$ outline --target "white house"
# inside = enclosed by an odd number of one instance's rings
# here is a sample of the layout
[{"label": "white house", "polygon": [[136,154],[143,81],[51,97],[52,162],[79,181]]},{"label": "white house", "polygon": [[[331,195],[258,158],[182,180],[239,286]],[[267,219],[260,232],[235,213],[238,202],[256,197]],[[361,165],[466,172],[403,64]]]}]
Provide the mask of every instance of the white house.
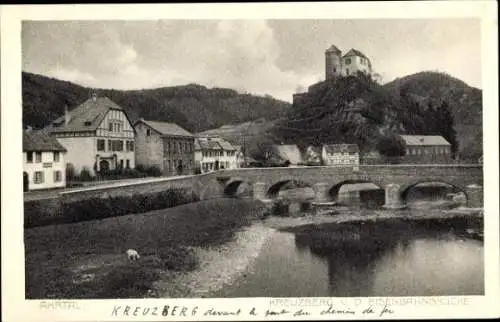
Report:
[{"label": "white house", "polygon": [[65,157],[66,149],[54,138],[40,131],[29,131],[23,133],[23,181],[24,191],[42,189],[66,187],[65,168]]},{"label": "white house", "polygon": [[233,169],[241,167],[237,149],[224,139],[217,137],[199,137],[195,139],[195,163],[200,167],[201,173],[204,173],[221,169]]},{"label": "white house", "polygon": [[90,99],[70,111],[66,110],[64,115],[52,122],[47,131],[61,143],[67,149],[66,162],[74,167],[76,174],[80,173],[82,169],[86,169],[92,174],[120,168],[135,168],[135,162],[135,134],[134,129],[124,109],[116,104],[106,97],[98,97],[94,94]]},{"label": "white house", "polygon": [[324,145],[322,149],[322,157],[324,165],[359,165],[359,147],[355,144],[332,144],[328,145]]}]

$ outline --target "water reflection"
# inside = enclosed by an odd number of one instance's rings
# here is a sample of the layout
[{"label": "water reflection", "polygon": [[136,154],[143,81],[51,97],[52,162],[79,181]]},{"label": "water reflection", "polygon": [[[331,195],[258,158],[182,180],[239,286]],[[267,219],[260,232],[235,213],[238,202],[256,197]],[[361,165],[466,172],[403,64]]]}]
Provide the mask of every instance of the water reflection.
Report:
[{"label": "water reflection", "polygon": [[[448,222],[417,222],[392,220],[390,221],[364,223],[311,225],[291,228],[285,232],[278,232],[259,257],[252,273],[236,285],[228,287],[220,296],[234,297],[257,296],[420,296],[443,295],[478,295],[484,293],[483,252],[482,242],[466,238],[455,232],[462,229],[450,229]],[[455,227],[460,227],[460,223],[455,223]]]}]

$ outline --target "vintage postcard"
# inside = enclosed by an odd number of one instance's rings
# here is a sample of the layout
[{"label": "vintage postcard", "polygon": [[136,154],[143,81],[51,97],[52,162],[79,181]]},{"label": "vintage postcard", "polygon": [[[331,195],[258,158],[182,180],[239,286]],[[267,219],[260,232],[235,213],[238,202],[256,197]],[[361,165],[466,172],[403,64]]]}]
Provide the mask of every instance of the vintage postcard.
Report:
[{"label": "vintage postcard", "polygon": [[1,6],[2,256],[3,321],[176,321],[231,320],[329,320],[499,317],[498,96],[498,38],[497,3],[490,1],[279,3]]}]

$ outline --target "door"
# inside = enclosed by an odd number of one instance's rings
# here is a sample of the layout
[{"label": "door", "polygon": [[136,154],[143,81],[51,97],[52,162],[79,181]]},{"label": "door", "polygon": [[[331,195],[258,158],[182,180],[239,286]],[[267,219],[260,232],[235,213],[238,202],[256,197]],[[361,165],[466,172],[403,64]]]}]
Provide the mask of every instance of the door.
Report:
[{"label": "door", "polygon": [[106,160],[102,160],[99,162],[99,166],[100,172],[107,172],[109,169],[109,162]]},{"label": "door", "polygon": [[183,165],[182,160],[179,160],[178,163],[177,170],[177,174],[180,175],[183,173]]},{"label": "door", "polygon": [[29,177],[27,173],[28,172],[23,172],[23,191],[25,192],[29,190]]}]

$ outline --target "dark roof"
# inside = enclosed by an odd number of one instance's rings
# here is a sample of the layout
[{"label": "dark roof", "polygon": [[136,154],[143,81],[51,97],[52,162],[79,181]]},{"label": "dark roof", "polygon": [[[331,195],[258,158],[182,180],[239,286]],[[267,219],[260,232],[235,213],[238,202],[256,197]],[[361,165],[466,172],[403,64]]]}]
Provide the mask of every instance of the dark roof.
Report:
[{"label": "dark roof", "polygon": [[413,146],[421,146],[438,145],[442,146],[444,145],[448,146],[451,145],[448,141],[441,136],[434,136],[428,135],[430,136],[414,135],[400,135],[403,140],[405,141],[406,145]]},{"label": "dark roof", "polygon": [[66,152],[66,150],[57,140],[57,139],[40,131],[31,131],[29,132],[23,132],[23,151],[59,151]]},{"label": "dark roof", "polygon": [[357,56],[362,57],[368,60],[369,62],[369,58],[361,52],[360,51],[355,49],[352,49],[348,51],[343,57],[353,56]]},{"label": "dark roof", "polygon": [[189,137],[193,137],[194,135],[178,125],[174,123],[160,122],[156,121],[152,121],[141,119],[134,124],[134,128],[140,121],[158,132],[163,136],[176,136]]},{"label": "dark roof", "polygon": [[324,145],[324,148],[327,154],[340,153],[358,153],[359,149],[357,145],[355,144],[330,144],[328,145]]},{"label": "dark roof", "polygon": [[326,51],[326,52],[330,52],[341,53],[341,49],[340,51],[335,45],[331,45]]},{"label": "dark roof", "polygon": [[94,100],[92,97],[77,107],[69,111],[68,112],[70,118],[68,124],[65,124],[65,115],[63,115],[52,122],[50,132],[54,133],[65,132],[82,132],[95,131],[103,121],[110,109],[120,110],[124,111],[124,109],[106,97],[98,97]]}]

